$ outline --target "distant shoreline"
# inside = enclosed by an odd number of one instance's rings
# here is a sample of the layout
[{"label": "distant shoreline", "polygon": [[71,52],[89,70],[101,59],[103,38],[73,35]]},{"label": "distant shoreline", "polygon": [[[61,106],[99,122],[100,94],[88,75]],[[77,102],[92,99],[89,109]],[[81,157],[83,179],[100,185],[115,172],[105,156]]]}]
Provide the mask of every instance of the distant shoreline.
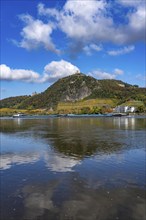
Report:
[{"label": "distant shoreline", "polygon": [[61,118],[73,118],[88,117],[86,118],[91,117],[99,118],[101,117],[105,117],[110,118],[108,117],[117,118],[125,118],[130,117],[128,118],[132,117],[145,116],[146,118],[146,113],[142,113],[136,114],[136,113],[134,114],[121,115],[119,114],[28,114],[22,117],[13,117],[13,115],[0,115],[0,118],[18,119],[25,119],[42,117],[46,117]]}]

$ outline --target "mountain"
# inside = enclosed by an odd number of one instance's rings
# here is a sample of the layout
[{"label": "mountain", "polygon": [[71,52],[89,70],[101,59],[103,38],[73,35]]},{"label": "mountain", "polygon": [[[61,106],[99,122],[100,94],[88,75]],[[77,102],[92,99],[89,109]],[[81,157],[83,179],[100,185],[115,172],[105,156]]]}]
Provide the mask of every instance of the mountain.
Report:
[{"label": "mountain", "polygon": [[36,109],[38,108],[53,109],[55,110],[60,102],[69,102],[74,103],[81,100],[102,99],[114,99],[119,104],[127,101],[132,99],[142,101],[146,104],[146,88],[139,88],[135,85],[133,86],[129,84],[123,82],[119,80],[98,80],[90,76],[85,75],[81,73],[76,73],[76,74],[68,76],[64,78],[60,79],[43,92],[34,96],[22,96],[4,99],[0,101],[1,107],[6,107],[26,109]]},{"label": "mountain", "polygon": [[0,100],[0,108],[10,108],[13,107],[11,108],[16,107],[16,109],[18,105],[25,100],[31,96],[17,96],[15,97],[6,98],[2,100]]}]

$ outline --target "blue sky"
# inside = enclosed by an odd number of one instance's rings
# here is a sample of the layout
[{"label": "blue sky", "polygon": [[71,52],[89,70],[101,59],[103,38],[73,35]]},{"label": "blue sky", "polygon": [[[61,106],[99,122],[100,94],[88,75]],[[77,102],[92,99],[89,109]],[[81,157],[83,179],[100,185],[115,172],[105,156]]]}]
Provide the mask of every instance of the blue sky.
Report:
[{"label": "blue sky", "polygon": [[146,4],[144,0],[71,0],[65,1],[45,0],[41,1],[35,0],[15,0],[8,1],[1,0],[1,63],[0,67],[1,71],[1,99],[12,96],[25,95],[30,95],[35,91],[38,93],[43,91],[60,78],[79,72],[92,76],[98,79],[118,79],[131,84],[136,84],[141,87],[145,87],[146,75],[146,64],[145,59],[146,53],[145,48]]}]

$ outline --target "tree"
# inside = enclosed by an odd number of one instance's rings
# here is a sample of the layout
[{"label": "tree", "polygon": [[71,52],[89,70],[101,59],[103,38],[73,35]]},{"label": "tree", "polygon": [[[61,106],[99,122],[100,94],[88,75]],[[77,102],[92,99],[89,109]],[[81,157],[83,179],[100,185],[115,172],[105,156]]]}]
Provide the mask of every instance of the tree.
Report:
[{"label": "tree", "polygon": [[140,106],[138,106],[136,112],[136,113],[140,113],[144,112],[144,106],[142,105]]},{"label": "tree", "polygon": [[91,112],[89,107],[83,107],[81,110],[81,114],[90,114]]}]

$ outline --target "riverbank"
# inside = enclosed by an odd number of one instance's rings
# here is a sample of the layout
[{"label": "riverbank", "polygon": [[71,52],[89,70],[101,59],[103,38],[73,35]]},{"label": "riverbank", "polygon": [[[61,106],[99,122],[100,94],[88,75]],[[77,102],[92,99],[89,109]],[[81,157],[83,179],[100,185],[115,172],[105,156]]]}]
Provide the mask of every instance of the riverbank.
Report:
[{"label": "riverbank", "polygon": [[14,109],[0,109],[0,117],[10,117],[10,118],[14,116],[14,115],[18,115],[20,113],[25,116],[22,118],[33,117],[45,116],[52,117],[127,117],[142,116],[146,116],[146,114],[145,112],[141,113],[131,113],[127,114],[123,113],[113,113],[115,112],[100,114],[102,113],[96,114],[60,114],[56,112],[51,112],[38,109],[34,110],[28,110],[20,109],[22,110]]}]

